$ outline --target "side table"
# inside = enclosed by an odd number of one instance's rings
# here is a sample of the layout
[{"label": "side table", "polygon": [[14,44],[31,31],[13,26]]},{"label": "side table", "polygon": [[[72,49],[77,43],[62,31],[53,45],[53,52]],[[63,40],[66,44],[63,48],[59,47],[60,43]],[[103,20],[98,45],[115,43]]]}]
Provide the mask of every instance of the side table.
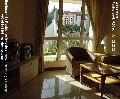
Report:
[{"label": "side table", "polygon": [[109,55],[101,53],[94,53],[97,57],[97,62],[101,62],[101,57],[104,56],[109,56]]},{"label": "side table", "polygon": [[116,78],[115,78],[111,76],[116,76],[120,74],[120,69],[113,68],[112,66],[102,63],[95,63],[97,64],[93,63],[86,63],[84,64],[80,64],[80,82],[83,84],[87,84],[85,85],[92,86],[94,88],[99,89],[101,93],[101,96],[103,96],[103,95],[105,84],[117,83],[120,82],[120,80]]}]

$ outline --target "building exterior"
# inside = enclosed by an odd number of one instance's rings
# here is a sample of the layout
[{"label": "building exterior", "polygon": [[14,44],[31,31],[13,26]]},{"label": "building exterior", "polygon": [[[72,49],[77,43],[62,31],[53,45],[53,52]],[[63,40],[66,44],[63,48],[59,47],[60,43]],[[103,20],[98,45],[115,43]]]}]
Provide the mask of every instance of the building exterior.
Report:
[{"label": "building exterior", "polygon": [[[80,26],[82,13],[80,12],[66,12],[68,13],[64,13],[63,15],[62,22],[63,20],[63,25],[67,24],[71,24],[69,25],[74,24],[75,24],[79,26]],[[84,20],[85,33],[84,32],[85,36],[86,36],[90,35],[88,34],[89,32],[90,22],[89,15],[87,14],[85,14],[85,22]]]},{"label": "building exterior", "polygon": [[69,13],[64,13],[63,16],[62,21],[63,19],[63,25],[67,24],[71,24],[69,25],[74,24],[80,25],[81,15],[81,13],[75,12],[67,12]]}]

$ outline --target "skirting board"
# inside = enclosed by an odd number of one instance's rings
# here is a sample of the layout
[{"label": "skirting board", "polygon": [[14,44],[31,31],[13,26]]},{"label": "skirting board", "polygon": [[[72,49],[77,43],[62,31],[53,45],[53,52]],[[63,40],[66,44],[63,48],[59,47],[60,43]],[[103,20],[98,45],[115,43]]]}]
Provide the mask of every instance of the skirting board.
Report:
[{"label": "skirting board", "polygon": [[60,70],[66,70],[66,66],[62,67],[53,67],[45,68],[45,71],[49,71]]}]

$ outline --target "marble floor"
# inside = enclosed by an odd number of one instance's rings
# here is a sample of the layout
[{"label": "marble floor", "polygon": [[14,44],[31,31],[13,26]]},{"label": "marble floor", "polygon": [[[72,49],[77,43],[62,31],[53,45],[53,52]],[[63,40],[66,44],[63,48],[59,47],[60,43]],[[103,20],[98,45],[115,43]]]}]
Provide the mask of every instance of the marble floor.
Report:
[{"label": "marble floor", "polygon": [[7,99],[111,99],[104,95],[104,97],[100,97],[100,93],[87,87],[80,84],[80,82],[74,79],[63,70],[58,70],[56,71],[48,71],[38,75],[35,79],[31,81],[24,86],[18,91],[17,91],[13,94],[8,97]]}]

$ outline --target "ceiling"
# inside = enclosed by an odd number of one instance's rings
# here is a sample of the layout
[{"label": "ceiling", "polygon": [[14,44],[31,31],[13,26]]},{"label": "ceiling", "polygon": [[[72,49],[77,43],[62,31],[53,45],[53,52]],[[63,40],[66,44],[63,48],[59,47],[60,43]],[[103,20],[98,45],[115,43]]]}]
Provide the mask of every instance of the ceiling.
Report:
[{"label": "ceiling", "polygon": [[[68,3],[81,4],[82,2],[82,0],[63,0],[64,3]],[[58,2],[60,0],[50,0],[48,1]]]}]

